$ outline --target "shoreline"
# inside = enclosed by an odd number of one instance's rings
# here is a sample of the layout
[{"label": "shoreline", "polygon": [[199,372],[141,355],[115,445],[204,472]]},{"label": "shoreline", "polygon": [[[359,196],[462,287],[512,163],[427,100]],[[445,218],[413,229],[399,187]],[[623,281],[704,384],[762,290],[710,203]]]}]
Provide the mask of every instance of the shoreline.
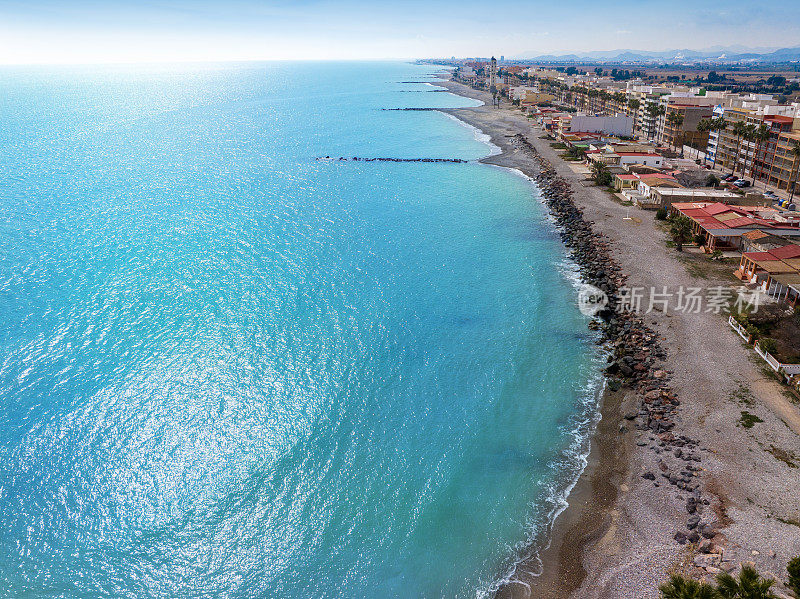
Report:
[{"label": "shoreline", "polygon": [[[548,529],[530,543],[536,551],[534,555],[518,562],[510,579],[500,587],[495,595],[499,599],[512,599],[519,596],[549,598],[557,599],[567,597],[581,586],[587,574],[582,563],[580,548],[601,536],[609,526],[609,513],[617,499],[617,487],[628,473],[627,460],[623,457],[629,452],[626,441],[615,428],[615,423],[622,418],[623,406],[632,402],[624,390],[612,391],[605,383],[598,394],[595,420],[587,432],[589,449],[585,465],[567,490],[565,497],[566,506],[556,514]],[[535,184],[539,172],[532,166],[508,161],[509,137],[494,130],[487,131],[463,118],[462,112],[470,108],[440,109],[443,113],[485,136],[489,145],[498,149],[477,162],[515,171]],[[441,85],[453,93],[463,96],[451,81],[443,81]]]},{"label": "shoreline", "polygon": [[[720,381],[720,355],[709,365],[686,363],[687,345],[704,357],[716,353],[715,339],[686,340],[687,327],[697,326],[718,336],[728,352],[746,355],[718,315],[700,315],[700,322],[668,320],[657,314],[625,325],[658,339],[648,346],[632,346],[640,372],[632,378],[619,375],[619,359],[607,379],[623,383],[619,391],[605,390],[598,406],[601,419],[591,434],[587,463],[545,538],[533,544],[544,548],[538,557],[520,561],[512,578],[495,593],[498,598],[535,597],[658,598],[657,587],[669,571],[680,571],[699,578],[710,578],[719,570],[733,571],[740,561],[754,561],[781,583],[781,570],[775,564],[800,552],[800,529],[784,523],[796,521],[800,484],[793,482],[764,453],[764,442],[730,421],[744,402],[734,399],[734,383],[754,397],[746,405],[759,404],[760,416],[772,424],[771,437],[800,456],[800,410],[795,418],[775,382],[767,379],[750,360],[722,391],[711,386]],[[640,261],[636,233],[620,235],[622,207],[601,190],[580,184],[582,178],[560,159],[519,111],[487,106],[488,93],[443,78],[435,84],[461,96],[484,101],[485,106],[439,110],[483,132],[502,152],[482,158],[481,163],[514,169],[540,184],[544,201],[558,222],[560,203],[547,195],[566,198],[587,221],[592,242],[615,259],[604,266],[620,264],[616,282],[661,282],[660,272],[682,282],[687,279],[687,266],[667,251],[663,233],[650,223],[651,264]],[[751,497],[765,466],[771,475],[766,494],[756,502]],[[702,390],[715,394],[700,406],[677,399]],[[619,349],[620,329],[600,323],[606,341]],[[563,234],[563,219],[557,225],[567,248],[576,253],[571,234]],[[751,452],[760,447],[761,455],[737,454],[744,435]],[[583,280],[587,282],[585,257],[578,256]],[[697,543],[704,538],[707,551],[697,555]],[[632,352],[623,345],[622,357]],[[781,421],[790,432],[777,428]],[[594,273],[590,263],[588,283]],[[786,496],[775,498],[780,489]]]}]

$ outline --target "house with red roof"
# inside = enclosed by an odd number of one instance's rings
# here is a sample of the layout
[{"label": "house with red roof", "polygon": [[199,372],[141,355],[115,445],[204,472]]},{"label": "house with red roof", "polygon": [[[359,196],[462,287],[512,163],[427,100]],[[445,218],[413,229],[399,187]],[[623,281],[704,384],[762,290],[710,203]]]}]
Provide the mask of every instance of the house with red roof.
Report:
[{"label": "house with red roof", "polygon": [[795,306],[800,298],[800,245],[790,243],[766,251],[754,252],[746,252],[742,254],[739,267],[734,274],[745,283],[757,285],[764,291],[779,301],[783,301]]},{"label": "house with red roof", "polygon": [[703,239],[703,248],[709,252],[716,250],[740,250],[743,245],[742,235],[758,229],[773,234],[800,240],[800,223],[780,219],[778,211],[761,207],[729,205],[717,202],[713,203],[691,202],[689,203],[672,203],[671,208],[672,214],[680,214],[690,219],[693,224],[693,234]]}]

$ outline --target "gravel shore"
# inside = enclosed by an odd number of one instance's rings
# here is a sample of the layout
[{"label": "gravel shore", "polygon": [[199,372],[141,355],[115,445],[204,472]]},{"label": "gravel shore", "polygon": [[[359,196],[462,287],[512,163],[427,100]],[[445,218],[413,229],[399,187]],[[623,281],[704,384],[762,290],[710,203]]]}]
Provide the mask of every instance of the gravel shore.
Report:
[{"label": "gravel shore", "polygon": [[[520,563],[512,581],[498,591],[498,597],[658,598],[657,586],[673,570],[708,579],[721,570],[734,571],[742,561],[754,562],[762,573],[776,577],[781,592],[787,560],[800,554],[800,407],[764,369],[764,363],[740,341],[721,314],[655,310],[643,315],[605,314],[596,324],[602,331],[613,357],[608,372],[615,391],[606,393],[601,405],[602,419],[593,440],[589,463],[569,499],[569,508],[556,520],[541,572],[538,560]],[[648,289],[732,286],[731,266],[714,263],[702,256],[668,249],[665,234],[652,213],[622,206],[610,193],[589,184],[563,160],[523,114],[507,104],[500,108],[489,107],[443,110],[487,133],[503,153],[483,159],[486,163],[519,169],[537,182],[586,281],[604,289],[614,299],[623,285]],[[458,94],[489,102],[488,94],[451,81],[435,82]]]}]

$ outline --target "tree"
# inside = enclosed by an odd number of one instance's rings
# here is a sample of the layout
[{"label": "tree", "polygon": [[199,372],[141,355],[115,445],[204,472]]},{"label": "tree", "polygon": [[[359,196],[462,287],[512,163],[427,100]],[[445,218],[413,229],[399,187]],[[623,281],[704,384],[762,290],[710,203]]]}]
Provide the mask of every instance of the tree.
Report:
[{"label": "tree", "polygon": [[[666,115],[666,122],[675,130],[675,134],[671,136],[671,145],[677,149],[677,145],[678,133],[684,121],[684,116],[677,112],[671,112]],[[682,131],[681,134],[682,137]]]},{"label": "tree", "polygon": [[742,139],[747,131],[747,124],[743,121],[738,121],[733,124],[732,131],[736,137],[737,141],[736,150],[734,158],[734,163],[732,168],[734,173],[736,172],[739,162],[739,155],[741,144]]},{"label": "tree", "polygon": [[792,147],[790,151],[793,159],[791,172],[792,172],[789,185],[790,193],[790,202],[793,198],[797,180],[798,170],[797,165],[800,158],[800,142],[796,141],[792,141]]},{"label": "tree", "polygon": [[[661,584],[659,588],[662,599],[777,599],[777,595],[771,590],[774,580],[762,578],[752,566],[742,565],[742,569],[736,579],[724,571],[716,576],[716,587],[676,574],[671,575],[669,581]],[[791,560],[787,566],[788,576],[788,587],[794,596],[800,599],[800,555]]]},{"label": "tree", "polygon": [[714,587],[706,583],[700,582],[692,579],[684,578],[676,574],[671,574],[669,582],[660,585],[659,589],[663,599],[718,599],[719,595]]},{"label": "tree", "polygon": [[726,572],[722,572],[717,575],[717,589],[720,596],[724,599],[777,599],[777,596],[770,590],[775,581],[767,579],[761,577],[753,567],[746,565],[742,565],[741,571],[736,579]]},{"label": "tree", "polygon": [[[711,131],[713,124],[713,120],[710,118],[701,118],[696,126],[696,130],[701,133],[706,133]],[[707,146],[704,155],[704,165],[707,161]]]},{"label": "tree", "polygon": [[751,162],[751,177],[753,180],[753,185],[755,186],[756,179],[755,174],[755,159],[760,151],[762,144],[770,139],[771,134],[770,129],[763,121],[753,132],[753,138],[756,142],[756,146],[754,156]]},{"label": "tree", "polygon": [[599,97],[602,103],[601,114],[605,115],[607,111],[607,102],[613,97],[610,93],[604,90],[600,90]]},{"label": "tree", "polygon": [[[711,120],[710,131],[722,131],[727,128],[728,122],[722,116],[717,118],[712,118]],[[720,145],[720,138],[718,135],[717,142],[717,146],[715,150],[714,158],[712,162],[712,167],[715,168]]]},{"label": "tree", "polygon": [[[755,140],[756,126],[755,124],[745,124],[744,131],[742,137],[744,141],[751,142]],[[746,177],[747,163],[748,163],[749,147],[748,147],[745,154],[743,167],[742,172],[742,178]],[[751,165],[755,157],[755,153],[750,159]]]},{"label": "tree", "polygon": [[787,565],[788,579],[788,586],[797,599],[800,599],[800,555],[791,560]]},{"label": "tree", "polygon": [[627,102],[628,107],[633,114],[633,127],[634,135],[635,137],[635,132],[637,128],[637,120],[638,110],[641,104],[639,100],[635,98],[629,98]]},{"label": "tree", "polygon": [[[647,114],[653,119],[656,119],[660,116],[666,114],[666,108],[662,105],[654,103],[649,103],[646,109]],[[658,128],[656,123],[654,123],[655,130],[649,131],[654,138],[656,133]]]},{"label": "tree", "polygon": [[683,244],[691,240],[693,223],[688,217],[681,215],[671,219],[670,230],[670,234],[674,243],[675,243],[677,251],[682,252]]},{"label": "tree", "polygon": [[593,180],[599,185],[609,186],[612,182],[613,178],[606,165],[596,161],[592,163]]}]

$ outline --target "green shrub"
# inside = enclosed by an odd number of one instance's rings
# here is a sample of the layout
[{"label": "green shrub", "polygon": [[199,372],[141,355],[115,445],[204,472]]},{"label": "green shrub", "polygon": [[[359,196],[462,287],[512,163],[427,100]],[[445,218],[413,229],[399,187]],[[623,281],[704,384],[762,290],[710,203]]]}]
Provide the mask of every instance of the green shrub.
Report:
[{"label": "green shrub", "polygon": [[759,345],[763,351],[767,352],[774,355],[777,351],[777,344],[775,340],[771,338],[764,338],[759,341]]},{"label": "green shrub", "polygon": [[746,411],[741,411],[741,416],[739,420],[739,424],[743,427],[748,429],[752,428],[757,423],[763,423],[763,420],[756,415],[752,414],[745,410]]},{"label": "green shrub", "polygon": [[715,588],[708,584],[674,574],[671,574],[669,582],[660,585],[659,589],[663,599],[714,599],[719,597]]},{"label": "green shrub", "polygon": [[752,341],[758,340],[761,334],[759,329],[754,325],[748,322],[747,321],[744,325],[747,332],[751,337]]},{"label": "green shrub", "polygon": [[799,556],[792,559],[787,565],[788,579],[788,587],[798,599],[800,599],[800,556]]},{"label": "green shrub", "polygon": [[777,599],[777,596],[770,590],[775,581],[766,578],[762,578],[753,567],[743,564],[741,570],[737,578],[732,577],[729,573],[723,572],[717,575],[717,589],[718,595],[725,599]]},{"label": "green shrub", "polygon": [[657,210],[656,215],[656,219],[659,220],[663,221],[667,220],[668,213],[666,208],[662,207]]},{"label": "green shrub", "polygon": [[[740,572],[736,578],[725,572],[718,573],[715,586],[676,574],[671,575],[669,581],[660,585],[659,589],[662,599],[776,599],[777,595],[772,592],[773,579],[761,577],[755,568],[743,564]],[[791,560],[787,566],[788,576],[788,586],[794,596],[800,599],[800,556]]]}]

